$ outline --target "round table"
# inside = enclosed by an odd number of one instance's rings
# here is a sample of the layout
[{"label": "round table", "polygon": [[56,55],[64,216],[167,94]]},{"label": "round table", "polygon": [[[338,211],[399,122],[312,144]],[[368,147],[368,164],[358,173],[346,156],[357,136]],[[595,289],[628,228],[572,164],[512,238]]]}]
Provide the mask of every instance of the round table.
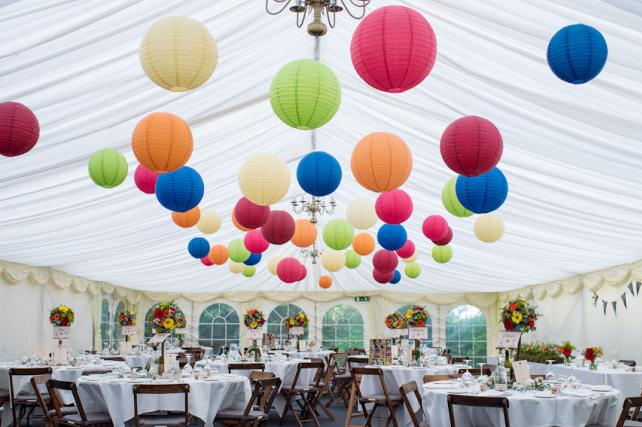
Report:
[{"label": "round table", "polygon": [[127,355],[123,356],[125,359],[125,363],[131,368],[145,368],[150,360],[152,356],[142,354],[144,355]]}]

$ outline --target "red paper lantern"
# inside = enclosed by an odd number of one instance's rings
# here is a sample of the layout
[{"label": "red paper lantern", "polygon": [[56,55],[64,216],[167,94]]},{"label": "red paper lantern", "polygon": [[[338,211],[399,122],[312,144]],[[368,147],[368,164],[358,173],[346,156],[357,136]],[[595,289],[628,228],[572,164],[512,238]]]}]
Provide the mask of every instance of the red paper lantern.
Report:
[{"label": "red paper lantern", "polygon": [[268,242],[276,245],[280,245],[286,243],[293,237],[295,230],[295,223],[289,212],[278,210],[276,211],[271,211],[266,222],[261,228],[261,232],[263,236]]},{"label": "red paper lantern", "polygon": [[390,224],[400,224],[407,220],[411,216],[413,209],[413,203],[411,197],[405,191],[398,189],[392,191],[381,193],[376,200],[375,209],[378,217],[384,222]]},{"label": "red paper lantern", "polygon": [[233,213],[235,218],[239,225],[248,229],[256,229],[264,225],[267,220],[270,213],[270,209],[269,206],[261,206],[252,202],[245,197],[241,197],[235,206]]},{"label": "red paper lantern", "polygon": [[383,284],[388,283],[393,279],[394,275],[394,268],[392,271],[388,272],[382,272],[374,268],[373,273],[373,278],[379,283]]},{"label": "red paper lantern", "polygon": [[415,253],[416,247],[415,249],[415,245],[409,238],[404,245],[400,249],[396,250],[397,255],[401,258],[405,259],[410,257]]},{"label": "red paper lantern", "polygon": [[289,283],[293,283],[299,280],[299,277],[301,277],[301,263],[296,259],[292,257],[286,257],[279,261],[277,265],[277,275],[282,282]]},{"label": "red paper lantern", "polygon": [[307,269],[303,264],[299,264],[300,266],[300,275],[298,280],[296,281],[300,281],[306,278],[307,274]]},{"label": "red paper lantern", "polygon": [[206,256],[204,257],[203,257],[199,260],[206,266],[210,266],[214,265],[214,262],[208,257],[210,256]]},{"label": "red paper lantern", "polygon": [[252,253],[263,253],[269,247],[269,243],[263,236],[260,230],[251,230],[245,235],[244,240],[244,245],[246,249]]},{"label": "red paper lantern", "polygon": [[448,228],[447,234],[441,239],[432,242],[436,245],[439,246],[443,246],[448,245],[451,241],[453,237],[453,233],[451,228]]},{"label": "red paper lantern", "polygon": [[434,242],[439,241],[445,238],[450,228],[446,220],[442,216],[438,215],[429,215],[424,221],[422,225],[422,230],[424,235],[429,239]]},{"label": "red paper lantern", "polygon": [[367,84],[379,90],[394,93],[403,92],[416,86],[426,78],[432,69],[435,62],[437,47],[435,35],[428,21],[418,11],[402,6],[387,6],[378,9],[366,16],[354,32],[351,43],[351,58],[356,71]]},{"label": "red paper lantern", "polygon": [[479,176],[492,170],[500,160],[503,150],[503,141],[500,133],[493,123],[484,118],[476,116],[465,116],[455,121],[448,126],[441,137],[440,148],[442,158],[449,168],[459,174],[469,177]]},{"label": "red paper lantern", "polygon": [[398,258],[395,252],[382,249],[375,253],[373,260],[373,265],[375,269],[381,272],[386,273],[391,272],[397,267],[398,263]]},{"label": "red paper lantern", "polygon": [[138,165],[135,171],[134,177],[135,183],[139,190],[147,194],[154,194],[156,181],[160,174],[152,171],[148,169],[142,165]]},{"label": "red paper lantern", "polygon": [[0,104],[0,154],[9,157],[19,156],[31,150],[37,142],[39,137],[40,129],[38,121],[34,113],[27,107],[20,103],[14,102],[4,102]]}]

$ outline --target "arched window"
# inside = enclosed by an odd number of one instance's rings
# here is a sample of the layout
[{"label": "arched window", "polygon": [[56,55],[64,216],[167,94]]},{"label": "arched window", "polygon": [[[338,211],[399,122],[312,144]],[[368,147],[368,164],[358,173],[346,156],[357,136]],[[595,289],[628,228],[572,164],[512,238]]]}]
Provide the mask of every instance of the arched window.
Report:
[{"label": "arched window", "polygon": [[451,349],[451,355],[464,356],[470,358],[473,362],[473,366],[477,363],[484,363],[487,359],[487,335],[486,320],[482,312],[476,307],[469,305],[461,305],[452,309],[449,313],[446,319],[446,346]]},{"label": "arched window", "polygon": [[[432,323],[432,317],[428,311],[426,310],[428,312],[429,316],[426,323],[426,326],[428,330],[428,340],[422,340],[421,343],[422,346],[432,347],[433,328]],[[406,312],[414,306],[413,304],[408,304],[401,307],[396,311],[405,317]]]},{"label": "arched window", "polygon": [[239,336],[240,328],[239,317],[235,310],[229,305],[220,303],[209,305],[202,313],[199,320],[199,345],[212,347],[215,355],[220,352],[221,347],[229,347],[231,343],[239,344]]},{"label": "arched window", "polygon": [[[284,340],[288,338],[288,329],[284,324],[284,319],[289,318],[304,311],[301,308],[293,304],[283,304],[274,308],[268,317],[267,324],[267,332],[275,334],[277,339]],[[306,328],[302,339],[308,339],[308,328]]]},{"label": "arched window", "polygon": [[121,301],[117,306],[113,316],[112,337],[112,348],[118,350],[120,347],[120,342],[122,338],[121,334],[122,330],[118,318],[120,313],[125,311],[125,304]]},{"label": "arched window", "polygon": [[323,317],[322,342],[324,348],[334,347],[338,347],[339,352],[344,352],[353,347],[364,348],[364,332],[363,319],[359,311],[355,308],[346,304],[339,304],[329,309]]},{"label": "arched window", "polygon": [[111,341],[110,333],[111,321],[109,302],[107,299],[102,299],[101,306],[100,334],[101,336],[101,350],[109,350]]},{"label": "arched window", "polygon": [[[153,305],[146,313],[145,318],[143,319],[145,323],[144,332],[144,341],[147,342],[154,334],[153,335],[153,330],[152,323],[147,321],[149,320],[148,319],[152,318],[153,314]],[[182,310],[177,306],[177,312],[181,314],[183,314]],[[173,331],[171,334],[171,338],[173,339],[175,338],[175,334]]]}]

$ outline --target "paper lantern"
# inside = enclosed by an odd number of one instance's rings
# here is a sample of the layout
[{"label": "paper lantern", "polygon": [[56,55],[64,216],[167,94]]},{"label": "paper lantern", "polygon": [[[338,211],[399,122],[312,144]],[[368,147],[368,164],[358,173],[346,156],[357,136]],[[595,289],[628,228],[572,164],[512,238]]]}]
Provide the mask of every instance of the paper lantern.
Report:
[{"label": "paper lantern", "polygon": [[506,199],[508,192],[508,182],[499,168],[495,168],[489,172],[480,176],[471,178],[463,176],[458,176],[456,184],[456,190],[457,196],[464,207],[475,213],[479,214],[492,212],[500,207]]},{"label": "paper lantern", "polygon": [[377,238],[379,245],[388,250],[395,251],[403,246],[407,240],[407,233],[405,229],[402,225],[394,224],[384,224],[378,229]]},{"label": "paper lantern", "polygon": [[240,263],[232,263],[229,265],[229,269],[232,273],[236,274],[240,273],[244,270],[246,266],[244,264]]},{"label": "paper lantern", "polygon": [[300,219],[295,221],[295,231],[293,236],[291,240],[294,245],[301,248],[305,248],[310,246],[316,241],[317,237],[317,231],[316,226],[306,219]]},{"label": "paper lantern", "polygon": [[243,270],[242,272],[243,276],[248,277],[248,278],[254,276],[254,275],[256,272],[256,267],[252,265],[246,265]]},{"label": "paper lantern", "polygon": [[330,248],[336,250],[342,250],[347,248],[351,245],[354,238],[354,231],[352,226],[344,219],[336,219],[328,222],[323,229],[323,242]]},{"label": "paper lantern", "polygon": [[208,257],[210,256],[206,256],[200,259],[200,260],[202,264],[206,266],[210,266],[214,265],[213,261]]},{"label": "paper lantern", "polygon": [[104,188],[113,188],[121,184],[127,176],[128,170],[128,163],[124,156],[118,151],[112,148],[107,148],[97,152],[91,156],[88,165],[88,169],[90,177],[95,184]]},{"label": "paper lantern", "polygon": [[235,216],[234,211],[232,211],[231,216],[232,221],[235,227],[241,231],[246,232],[251,230],[239,224]]},{"label": "paper lantern", "polygon": [[161,205],[170,210],[176,212],[185,212],[197,206],[202,199],[204,191],[204,184],[200,175],[193,169],[187,166],[185,166],[175,172],[161,174],[158,178],[156,184],[156,196]]},{"label": "paper lantern", "polygon": [[243,261],[244,264],[249,266],[253,266],[259,263],[262,257],[263,256],[259,253],[251,253],[247,260]]},{"label": "paper lantern", "polygon": [[318,280],[319,286],[323,289],[329,289],[332,285],[332,279],[327,275],[323,275],[319,277],[319,282]]},{"label": "paper lantern", "polygon": [[550,40],[547,51],[547,60],[550,68],[558,78],[572,84],[583,84],[595,78],[602,70],[606,62],[608,54],[608,46],[602,34],[593,27],[582,24],[577,24],[563,27]]},{"label": "paper lantern", "polygon": [[197,224],[197,228],[204,234],[211,234],[216,233],[220,229],[221,225],[221,221],[220,217],[216,212],[211,209],[206,209],[201,212],[200,219]]},{"label": "paper lantern", "polygon": [[26,153],[32,149],[38,141],[40,133],[40,127],[36,116],[30,109],[21,103],[13,102],[2,102],[0,105],[0,152],[3,156],[12,157],[21,155]]},{"label": "paper lantern", "polygon": [[452,122],[446,129],[442,135],[440,145],[440,149],[443,160],[450,169],[461,175],[471,177],[478,176],[487,172],[494,168],[500,160],[503,150],[503,141],[500,133],[493,123],[484,118],[476,116],[466,116]]},{"label": "paper lantern", "polygon": [[373,277],[377,282],[382,284],[387,283],[389,283],[394,277],[394,271],[384,272],[374,269],[373,272]]},{"label": "paper lantern", "polygon": [[477,218],[474,225],[474,232],[477,238],[483,242],[492,243],[500,240],[504,233],[504,224],[501,218],[495,214],[485,214],[487,215],[482,215]]},{"label": "paper lantern", "polygon": [[210,250],[210,246],[207,240],[201,237],[193,238],[189,241],[188,247],[188,251],[192,257],[199,259],[205,257],[209,254]]},{"label": "paper lantern", "polygon": [[260,229],[263,236],[270,244],[281,245],[289,241],[293,237],[295,230],[295,224],[293,219],[287,211],[276,210],[270,212],[268,219],[264,225]]},{"label": "paper lantern", "polygon": [[215,70],[218,59],[217,45],[207,28],[197,21],[188,17],[173,16],[160,19],[153,24],[147,31],[141,43],[139,54],[141,65],[146,75],[157,85],[165,89],[175,92],[182,92],[197,88],[206,82]]},{"label": "paper lantern", "polygon": [[366,233],[358,233],[355,237],[352,243],[352,247],[355,252],[360,255],[365,256],[369,255],[374,250],[375,246],[375,242],[374,238],[370,235]]},{"label": "paper lantern", "polygon": [[260,230],[251,230],[245,235],[244,240],[244,246],[251,252],[257,254],[263,253],[269,247],[269,243],[263,236]]},{"label": "paper lantern", "polygon": [[435,261],[439,263],[445,263],[449,262],[452,258],[453,254],[452,248],[449,246],[434,246],[432,250],[432,256]]},{"label": "paper lantern", "polygon": [[415,252],[413,255],[407,258],[403,258],[402,260],[406,263],[412,263],[416,261],[417,257],[417,253]]},{"label": "paper lantern", "polygon": [[281,261],[282,257],[278,256],[272,256],[268,262],[268,271],[273,274],[277,274],[277,267],[279,262]]},{"label": "paper lantern", "polygon": [[457,177],[455,176],[450,179],[444,186],[442,192],[442,202],[447,211],[453,215],[461,218],[468,217],[474,214],[462,205],[457,197],[456,192],[456,185]]},{"label": "paper lantern", "polygon": [[446,237],[450,228],[446,220],[442,216],[438,215],[429,215],[423,222],[422,227],[422,231],[425,236],[429,239],[433,241],[438,241]]},{"label": "paper lantern", "polygon": [[374,254],[373,261],[373,265],[375,269],[381,272],[386,273],[391,272],[397,267],[398,263],[398,259],[397,255],[393,252],[385,249],[381,249]]},{"label": "paper lantern", "polygon": [[211,248],[208,256],[213,263],[217,265],[221,265],[228,261],[229,255],[227,248],[224,245],[218,244]]},{"label": "paper lantern", "polygon": [[272,81],[270,92],[270,101],[274,112],[284,123],[294,128],[302,130],[309,130],[321,127],[333,118],[339,107],[341,100],[341,88],[338,80],[332,70],[321,62],[314,60],[302,59],[288,63],[279,71]]},{"label": "paper lantern", "polygon": [[314,196],[321,197],[329,195],[337,189],[341,181],[342,175],[341,167],[336,159],[328,153],[321,151],[317,151],[308,154],[302,158],[297,167],[297,179],[299,184],[304,191]]},{"label": "paper lantern", "polygon": [[278,264],[276,270],[278,276],[280,280],[286,283],[293,283],[300,280],[301,272],[301,266],[300,262],[296,259],[292,257],[283,258]]},{"label": "paper lantern", "polygon": [[393,278],[390,280],[390,284],[396,284],[400,282],[401,278],[401,274],[398,270],[394,270],[393,274],[394,274]]},{"label": "paper lantern", "polygon": [[390,224],[400,224],[407,220],[411,216],[413,209],[413,202],[409,195],[404,191],[400,189],[397,189],[392,191],[381,193],[378,197],[375,204],[375,209],[378,217],[384,222]]},{"label": "paper lantern", "polygon": [[197,206],[185,212],[172,212],[171,216],[174,223],[180,227],[184,228],[188,228],[192,227],[197,224],[200,218],[200,208]]},{"label": "paper lantern", "polygon": [[405,6],[386,6],[369,13],[358,26],[353,35],[350,48],[353,66],[361,78],[369,85],[376,89],[391,93],[398,93],[406,91],[420,84],[428,75],[434,66],[437,50],[436,37],[429,23],[419,12]]},{"label": "paper lantern", "polygon": [[414,262],[406,264],[406,265],[404,269],[406,276],[412,279],[418,278],[421,273],[421,268],[418,263]]},{"label": "paper lantern", "polygon": [[245,197],[242,197],[236,204],[233,211],[233,216],[242,227],[248,229],[255,229],[261,227],[267,221],[270,211],[269,206],[264,206],[258,205],[252,202]]},{"label": "paper lantern", "polygon": [[155,172],[151,171],[142,165],[138,165],[135,171],[134,176],[134,180],[136,185],[138,189],[144,193],[149,194],[155,194],[155,185],[159,174]]},{"label": "paper lantern", "polygon": [[400,248],[396,250],[397,255],[402,259],[406,259],[414,255],[415,251],[415,244],[409,239],[407,239],[405,244]]},{"label": "paper lantern", "polygon": [[245,247],[242,239],[233,239],[228,245],[229,258],[234,262],[238,263],[242,263],[250,257],[251,253]]},{"label": "paper lantern", "polygon": [[132,136],[132,148],[138,161],[148,169],[155,172],[164,173],[176,171],[185,165],[193,152],[193,142],[191,130],[186,122],[176,115],[168,113],[156,112],[146,116],[137,124]]},{"label": "paper lantern", "polygon": [[348,268],[353,269],[358,267],[361,263],[361,257],[356,252],[352,250],[349,250],[345,252],[345,266]]},{"label": "paper lantern", "polygon": [[438,246],[443,246],[449,244],[452,240],[453,236],[453,232],[451,228],[449,227],[447,234],[442,238],[438,240],[433,241],[434,244]]},{"label": "paper lantern", "polygon": [[300,268],[300,273],[299,277],[297,281],[301,281],[305,279],[307,275],[307,268],[303,265],[301,263]]},{"label": "paper lantern", "polygon": [[242,193],[253,203],[263,206],[267,206],[275,203],[281,200],[286,194],[290,185],[290,175],[288,167],[281,159],[274,155],[266,153],[259,153],[247,158],[241,167],[239,173],[239,185]]},{"label": "paper lantern", "polygon": [[332,272],[336,272],[345,266],[345,262],[346,260],[344,252],[330,249],[325,249],[320,257],[322,266],[328,271]]},{"label": "paper lantern", "polygon": [[374,204],[371,200],[363,198],[352,200],[346,211],[346,218],[349,224],[355,228],[363,230],[371,228],[377,223],[378,219]]},{"label": "paper lantern", "polygon": [[408,178],[412,169],[412,155],[408,147],[403,140],[394,134],[382,132],[375,132],[367,135],[357,144],[352,153],[351,162],[351,167],[354,177],[364,188],[377,192],[389,192],[403,185]]}]

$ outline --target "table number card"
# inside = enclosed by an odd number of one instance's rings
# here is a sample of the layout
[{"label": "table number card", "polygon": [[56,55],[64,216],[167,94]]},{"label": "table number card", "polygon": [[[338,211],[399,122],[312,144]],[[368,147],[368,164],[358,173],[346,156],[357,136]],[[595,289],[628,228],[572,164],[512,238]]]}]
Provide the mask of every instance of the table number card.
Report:
[{"label": "table number card", "polygon": [[412,328],[408,328],[408,331],[409,339],[414,339],[423,340],[428,339],[428,332],[427,328],[423,327],[419,328],[420,327],[410,327]]},{"label": "table number card", "polygon": [[70,335],[69,330],[70,332],[70,327],[60,327],[54,326],[53,329],[53,338],[56,339],[69,339]]},{"label": "table number card", "polygon": [[518,347],[519,339],[521,334],[518,332],[499,332],[497,340],[497,347],[505,349],[515,349]]},{"label": "table number card", "polygon": [[252,340],[257,340],[262,338],[263,336],[263,331],[260,329],[249,329],[248,332],[248,338]]},{"label": "table number card", "polygon": [[133,336],[137,334],[135,326],[122,326],[121,331],[122,336]]},{"label": "table number card", "polygon": [[524,360],[519,360],[521,361],[516,361],[512,362],[512,365],[516,381],[522,385],[526,385],[530,379],[530,373],[529,369],[528,362]]},{"label": "table number card", "polygon": [[299,336],[304,335],[304,328],[302,327],[293,327],[289,329],[289,334],[293,336]]}]

